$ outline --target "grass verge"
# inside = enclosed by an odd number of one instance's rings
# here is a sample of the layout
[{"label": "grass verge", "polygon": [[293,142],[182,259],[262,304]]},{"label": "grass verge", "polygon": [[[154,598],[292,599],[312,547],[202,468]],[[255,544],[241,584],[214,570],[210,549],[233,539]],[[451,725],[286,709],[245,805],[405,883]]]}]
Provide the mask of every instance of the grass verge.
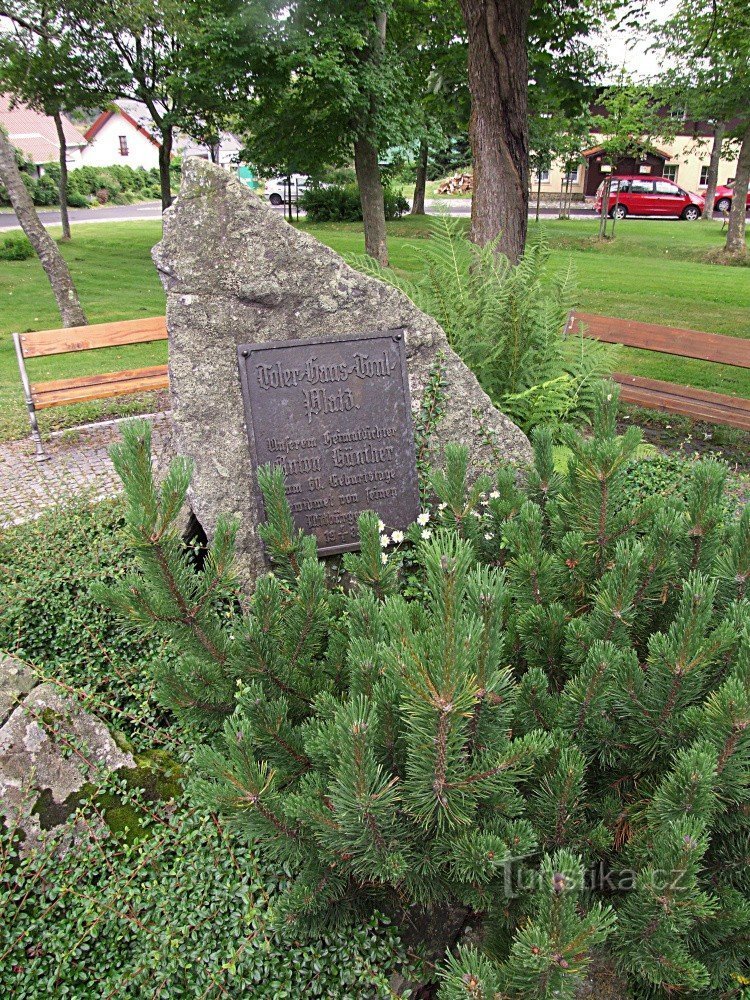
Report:
[{"label": "grass verge", "polygon": [[[724,243],[720,224],[630,220],[618,225],[615,239],[601,244],[596,238],[596,220],[548,220],[543,224],[549,236],[554,265],[565,268],[572,261],[577,274],[580,307],[587,311],[746,338],[750,337],[750,268],[714,266],[705,257]],[[62,247],[91,323],[163,313],[164,295],[150,257],[150,248],[160,239],[160,221],[125,223],[75,225],[73,242]],[[60,318],[40,264],[35,260],[0,263],[0,441],[24,436],[28,428],[10,333],[58,327]],[[750,371],[622,348],[616,361],[619,370],[750,398]],[[164,363],[166,346],[162,343],[35,359],[29,366],[31,380],[38,381]],[[41,412],[42,430],[59,429],[102,417],[152,410],[155,400],[145,397],[97,402]],[[417,273],[422,265],[420,242],[429,236],[429,223],[425,218],[409,217],[388,224],[391,265],[404,272]],[[360,224],[302,226],[340,253],[363,253],[363,237]]]}]

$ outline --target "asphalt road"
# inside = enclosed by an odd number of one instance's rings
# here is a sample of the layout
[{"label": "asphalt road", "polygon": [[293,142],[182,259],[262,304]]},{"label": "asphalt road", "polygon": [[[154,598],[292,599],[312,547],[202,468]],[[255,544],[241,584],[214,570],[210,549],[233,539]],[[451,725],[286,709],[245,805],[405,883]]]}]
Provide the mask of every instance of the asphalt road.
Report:
[{"label": "asphalt road", "polygon": [[[161,214],[160,202],[148,202],[140,204],[119,206],[115,205],[89,209],[69,209],[70,222],[100,223],[118,221],[134,221],[159,218]],[[447,212],[453,216],[469,216],[471,211],[471,199],[427,199],[426,206],[429,212]],[[0,230],[10,230],[19,228],[15,214],[11,212],[0,212]],[[59,225],[60,219],[58,210],[42,210],[37,213],[44,225]],[[572,218],[593,218],[596,214],[592,208],[580,208],[574,207],[571,213]],[[541,206],[540,215],[557,218],[558,210],[556,206]],[[282,212],[283,208],[278,206],[277,211]]]}]

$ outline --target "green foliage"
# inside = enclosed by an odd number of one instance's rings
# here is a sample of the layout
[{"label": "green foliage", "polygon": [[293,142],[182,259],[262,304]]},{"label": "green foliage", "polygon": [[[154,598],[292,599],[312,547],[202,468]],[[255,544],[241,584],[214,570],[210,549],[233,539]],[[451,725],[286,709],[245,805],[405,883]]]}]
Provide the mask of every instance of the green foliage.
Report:
[{"label": "green foliage", "polygon": [[193,796],[223,814],[274,864],[288,864],[292,879],[279,900],[280,911],[307,924],[381,905],[466,908],[488,927],[483,953],[463,948],[445,969],[444,996],[572,997],[593,952],[606,945],[638,1000],[698,990],[702,998],[723,998],[746,968],[750,910],[746,866],[750,761],[750,509],[734,521],[721,501],[725,470],[715,462],[697,463],[684,494],[644,498],[628,493],[628,473],[641,444],[637,429],[616,436],[617,388],[603,385],[595,399],[592,437],[565,436],[570,458],[564,475],[554,469],[552,431],[535,433],[535,463],[520,490],[510,469],[470,482],[467,451],[447,445],[444,468],[429,477],[436,505],[401,537],[388,538],[372,513],[360,517],[361,551],[345,559],[349,588],[335,588],[293,524],[278,471],[260,477],[269,521],[263,537],[278,572],[260,579],[245,611],[226,604],[231,572],[231,525],[219,523],[205,578],[179,553],[173,521],[187,488],[190,470],[179,462],[159,489],[151,479],[147,433],[131,426],[117,458],[129,497],[128,525],[144,571],[105,595],[128,621],[148,623],[148,633],[169,637],[184,654],[159,670],[161,687],[192,745]]},{"label": "green foliage", "polygon": [[0,531],[0,647],[36,666],[42,676],[49,676],[82,694],[92,708],[118,730],[125,729],[139,751],[153,747],[154,741],[169,741],[164,717],[152,696],[151,662],[166,654],[162,642],[150,643],[117,624],[115,617],[92,596],[94,583],[112,583],[133,568],[133,555],[123,531],[122,503],[110,500],[93,506],[84,498],[79,502],[45,512],[38,520]]},{"label": "green foliage", "polygon": [[67,203],[69,207],[80,208],[87,208],[90,204],[90,199],[85,195],[76,191],[68,193]]},{"label": "green foliage", "polygon": [[[115,996],[128,1000],[149,996],[218,998],[245,994],[264,1000],[305,996],[351,1000],[391,996],[386,977],[404,956],[389,922],[378,915],[319,934],[283,924],[275,911],[289,879],[281,867],[262,864],[257,851],[207,813],[165,804],[155,805],[132,793],[131,806],[149,833],[136,846],[104,833],[92,808],[77,812],[77,845],[62,858],[55,850],[71,834],[70,824],[51,834],[41,850],[22,857],[12,832],[0,826],[0,970],[6,995],[19,1000],[38,1000],[42,995],[73,998]],[[116,780],[112,790],[123,792]]]},{"label": "green foliage", "polygon": [[0,241],[0,260],[7,261],[21,261],[30,259],[34,256],[35,252],[31,244],[27,238],[23,233],[12,232],[5,235]]},{"label": "green foliage", "polygon": [[[341,185],[314,186],[305,191],[300,198],[300,206],[306,213],[309,221],[313,223],[334,222],[355,222],[363,220],[359,189],[356,184]],[[401,195],[386,187],[384,193],[385,218],[389,220],[400,218],[409,208],[408,202]]]},{"label": "green foliage", "polygon": [[431,239],[418,249],[424,261],[424,275],[407,279],[365,257],[356,257],[354,266],[401,289],[443,327],[450,343],[476,375],[491,399],[527,431],[542,423],[561,427],[565,422],[590,420],[596,386],[607,365],[608,350],[581,338],[563,338],[563,330],[575,297],[572,269],[550,274],[550,250],[543,230],[529,240],[523,257],[515,268],[491,246],[479,249],[469,241],[461,224],[445,216],[431,225]]}]

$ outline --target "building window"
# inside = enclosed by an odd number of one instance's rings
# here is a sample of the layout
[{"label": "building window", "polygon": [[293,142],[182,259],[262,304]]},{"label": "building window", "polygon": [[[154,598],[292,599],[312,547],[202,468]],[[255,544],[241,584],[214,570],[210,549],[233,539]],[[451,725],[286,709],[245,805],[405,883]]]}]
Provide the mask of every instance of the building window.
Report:
[{"label": "building window", "polygon": [[550,174],[548,169],[545,170],[537,171],[537,180],[543,183],[548,183],[550,178]]},{"label": "building window", "polygon": [[127,136],[121,135],[119,138],[119,151],[122,156],[128,156],[128,147]]},{"label": "building window", "polygon": [[708,180],[709,166],[704,164],[701,168],[700,178],[699,182],[699,186],[707,186]]},{"label": "building window", "polygon": [[664,170],[663,174],[664,178],[673,182],[676,182],[678,174],[678,164],[667,164],[664,166]]},{"label": "building window", "polygon": [[566,172],[564,176],[564,181],[568,183],[575,183],[578,181],[579,173],[579,168],[577,167],[573,169]]}]

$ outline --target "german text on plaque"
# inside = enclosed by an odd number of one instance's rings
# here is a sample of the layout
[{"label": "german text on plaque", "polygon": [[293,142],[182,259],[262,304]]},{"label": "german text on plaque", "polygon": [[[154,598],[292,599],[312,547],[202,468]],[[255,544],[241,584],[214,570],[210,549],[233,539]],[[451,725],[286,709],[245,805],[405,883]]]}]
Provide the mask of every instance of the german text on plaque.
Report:
[{"label": "german text on plaque", "polygon": [[377,512],[388,530],[404,528],[416,518],[419,508],[414,441],[403,333],[402,329],[346,337],[239,345],[238,350],[247,428],[255,466],[271,463],[284,469],[287,496],[296,525],[317,538],[320,554],[330,554],[358,548],[357,518],[365,509]]}]

